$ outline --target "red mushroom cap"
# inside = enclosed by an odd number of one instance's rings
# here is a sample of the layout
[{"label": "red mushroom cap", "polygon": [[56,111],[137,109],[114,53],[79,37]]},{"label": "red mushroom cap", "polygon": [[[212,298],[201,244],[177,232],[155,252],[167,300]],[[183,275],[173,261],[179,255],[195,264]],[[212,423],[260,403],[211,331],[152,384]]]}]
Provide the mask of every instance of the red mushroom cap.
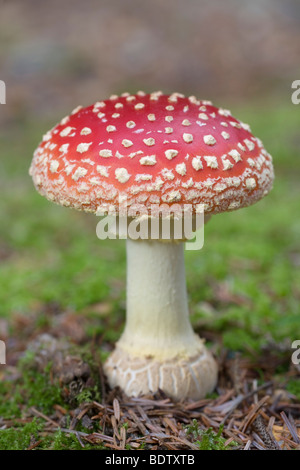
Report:
[{"label": "red mushroom cap", "polygon": [[171,95],[164,95],[160,92],[149,94],[140,92],[135,95],[123,94],[84,108],[79,107],[44,136],[43,140],[35,152],[30,170],[36,189],[50,200],[59,204],[90,212],[112,207],[117,212],[121,201],[126,199],[127,208],[139,202],[148,208],[153,204],[190,204],[194,208],[199,204],[204,204],[205,213],[217,213],[235,209],[255,203],[270,191],[274,177],[271,157],[264,148],[260,140],[252,135],[248,126],[231,116],[230,111],[215,107],[209,102],[175,93]]}]

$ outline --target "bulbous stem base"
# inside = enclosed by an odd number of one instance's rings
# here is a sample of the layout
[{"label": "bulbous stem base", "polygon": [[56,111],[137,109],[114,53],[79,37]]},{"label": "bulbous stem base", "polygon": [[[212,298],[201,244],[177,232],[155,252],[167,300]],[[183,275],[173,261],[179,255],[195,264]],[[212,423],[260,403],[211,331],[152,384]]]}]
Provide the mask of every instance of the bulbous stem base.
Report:
[{"label": "bulbous stem base", "polygon": [[177,401],[184,399],[189,399],[198,400],[204,397],[214,389],[217,381],[217,366],[215,361],[203,344],[201,353],[189,358],[174,358],[170,360],[160,361],[154,358],[137,357],[133,357],[117,346],[104,365],[104,370],[108,378],[109,384],[112,387],[118,386],[129,396],[137,397],[137,396],[153,394],[160,389],[168,396]]}]

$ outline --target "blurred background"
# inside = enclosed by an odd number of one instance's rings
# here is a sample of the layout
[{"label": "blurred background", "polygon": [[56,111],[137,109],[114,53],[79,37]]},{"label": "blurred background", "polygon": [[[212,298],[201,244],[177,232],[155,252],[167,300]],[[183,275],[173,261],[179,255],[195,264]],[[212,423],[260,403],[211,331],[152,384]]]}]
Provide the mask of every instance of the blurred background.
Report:
[{"label": "blurred background", "polygon": [[1,79],[7,83],[7,108],[1,108],[1,122],[12,123],[24,115],[39,118],[51,116],[57,118],[77,103],[86,105],[115,93],[126,91],[133,92],[139,89],[150,91],[161,89],[166,93],[176,91],[188,94],[195,94],[204,99],[211,99],[221,104],[228,105],[243,102],[283,99],[287,104],[290,98],[290,83],[299,75],[300,42],[300,4],[298,0],[197,0],[156,0],[141,2],[137,0],[71,0],[44,2],[37,0],[2,0],[0,14],[0,49]]},{"label": "blurred background", "polygon": [[[125,312],[125,251],[123,242],[100,242],[95,236],[96,218],[56,206],[43,199],[35,192],[28,171],[33,152],[45,132],[78,105],[85,105],[125,91],[133,93],[141,89],[147,92],[160,89],[166,93],[175,91],[211,100],[217,105],[231,109],[235,116],[249,123],[274,158],[276,180],[273,192],[258,205],[232,213],[214,217],[207,226],[205,247],[200,253],[186,252],[188,288],[194,328],[215,344],[218,340],[228,348],[252,351],[282,342],[289,350],[292,339],[299,339],[300,261],[299,238],[299,187],[300,107],[291,103],[291,83],[300,77],[300,2],[296,0],[154,0],[142,2],[138,0],[1,0],[0,5],[0,77],[7,85],[7,105],[0,105],[0,179],[1,189],[0,212],[0,336],[13,343],[11,332],[26,332],[26,340],[37,331],[49,331],[53,321],[57,334],[67,334],[84,342],[85,335],[98,332],[106,349],[110,349],[122,330]],[[85,324],[88,313],[96,317],[89,333]],[[15,360],[11,352],[10,361]]]}]

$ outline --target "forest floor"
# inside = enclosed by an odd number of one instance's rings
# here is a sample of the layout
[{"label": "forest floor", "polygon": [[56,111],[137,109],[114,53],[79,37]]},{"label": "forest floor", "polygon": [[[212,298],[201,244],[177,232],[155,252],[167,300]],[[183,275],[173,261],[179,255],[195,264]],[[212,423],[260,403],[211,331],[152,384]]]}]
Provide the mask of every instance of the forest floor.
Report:
[{"label": "forest floor", "polygon": [[274,188],[268,197],[251,208],[213,217],[206,227],[204,248],[200,252],[186,251],[187,283],[192,324],[196,332],[206,339],[208,346],[219,362],[219,382],[213,394],[199,401],[175,403],[162,393],[144,398],[128,398],[119,390],[110,390],[102,371],[102,363],[111,352],[124,327],[126,262],[124,241],[98,241],[95,231],[97,221],[95,217],[51,204],[35,192],[28,171],[32,154],[42,135],[53,123],[25,120],[0,131],[2,151],[0,166],[1,199],[0,258],[0,339],[6,342],[7,365],[0,365],[0,449],[167,449],[300,449],[300,369],[292,360],[292,343],[300,338],[300,261],[299,188],[299,112],[296,106],[284,107],[278,105],[267,108],[256,104],[253,108],[232,110],[234,115],[251,124],[253,132],[261,138],[274,159],[276,178]]}]

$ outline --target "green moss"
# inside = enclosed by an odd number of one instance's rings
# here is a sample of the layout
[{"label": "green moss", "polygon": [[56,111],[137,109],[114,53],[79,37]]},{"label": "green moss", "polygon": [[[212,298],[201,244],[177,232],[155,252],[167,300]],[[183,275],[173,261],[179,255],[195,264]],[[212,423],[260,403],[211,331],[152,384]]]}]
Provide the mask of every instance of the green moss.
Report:
[{"label": "green moss", "polygon": [[[31,407],[34,407],[46,415],[51,416],[54,410],[53,406],[59,404],[68,410],[68,405],[62,400],[62,390],[59,383],[55,380],[51,384],[51,362],[47,365],[42,373],[37,373],[34,353],[29,350],[19,362],[18,367],[22,375],[15,383],[7,381],[0,383],[0,394],[2,398],[0,404],[0,418],[13,420],[23,417]],[[95,446],[84,442],[84,449],[75,435],[66,433],[59,430],[52,434],[43,435],[44,421],[35,419],[30,423],[23,424],[20,420],[14,422],[12,427],[0,431],[0,450],[25,450],[34,442],[42,440],[36,448],[41,449],[61,450],[65,449],[72,450],[79,450],[102,449],[106,447],[99,445]],[[76,401],[77,405],[94,400],[100,400],[99,383],[92,387],[85,389],[76,396]],[[89,363],[92,371],[92,376],[96,366],[90,353],[86,352],[84,347],[82,353],[82,358]],[[88,431],[79,424],[76,430],[86,432]]]},{"label": "green moss", "polygon": [[186,427],[186,433],[194,438],[196,444],[199,448],[199,450],[228,450],[233,447],[238,445],[233,441],[228,445],[226,445],[226,439],[222,437],[223,426],[221,426],[216,434],[211,427],[206,430],[202,430],[199,426],[197,420],[194,419],[190,425]]},{"label": "green moss", "polygon": [[61,393],[61,389],[58,383],[51,383],[50,378],[51,362],[47,365],[43,373],[37,371],[33,365],[34,353],[30,352],[27,352],[24,358],[21,359],[19,363],[19,368],[22,373],[22,377],[17,386],[16,391],[20,396],[22,404],[26,404],[26,407],[34,406],[44,413],[50,415],[53,411],[53,406],[56,404],[63,404]]},{"label": "green moss", "polygon": [[15,384],[9,381],[5,381],[0,383],[0,394],[1,398],[0,405],[0,418],[9,419],[18,418],[21,416],[21,412],[20,405],[23,401],[23,399],[20,393],[20,390],[16,389]]},{"label": "green moss", "polygon": [[97,386],[93,386],[95,387],[87,388],[85,389],[76,396],[76,400],[78,404],[79,405],[83,403],[85,403],[93,401],[100,401],[100,397],[101,398],[99,390]]},{"label": "green moss", "polygon": [[26,450],[31,444],[32,440],[39,441],[39,434],[42,429],[42,426],[40,422],[34,419],[32,422],[28,423],[21,427],[21,426],[16,427],[2,430],[0,430],[0,450]]},{"label": "green moss", "polygon": [[286,387],[287,391],[296,397],[296,399],[300,401],[300,380],[298,379],[294,379],[296,380],[290,380],[287,385]]},{"label": "green moss", "polygon": [[59,430],[52,434],[45,434],[44,429],[44,423],[37,419],[33,419],[32,422],[23,425],[15,423],[15,426],[8,429],[0,430],[0,450],[25,450],[36,443],[39,443],[34,449],[39,450],[102,450],[106,448],[102,445],[92,445],[82,440],[84,447],[81,444],[75,434],[64,432]]},{"label": "green moss", "polygon": [[59,430],[54,434],[52,442],[50,444],[49,450],[103,450],[108,449],[103,445],[92,445],[87,443],[83,441],[84,448],[82,446],[76,436],[76,435],[63,432]]}]

